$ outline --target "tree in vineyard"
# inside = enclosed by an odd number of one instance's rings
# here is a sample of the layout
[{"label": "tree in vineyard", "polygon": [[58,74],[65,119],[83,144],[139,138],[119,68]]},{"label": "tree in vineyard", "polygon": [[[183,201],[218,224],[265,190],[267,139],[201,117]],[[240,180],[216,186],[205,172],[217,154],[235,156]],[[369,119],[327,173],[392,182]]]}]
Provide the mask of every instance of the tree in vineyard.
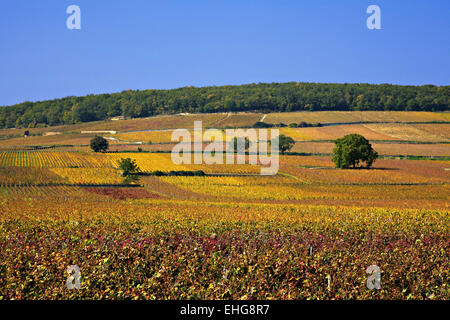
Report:
[{"label": "tree in vineyard", "polygon": [[136,161],[131,159],[132,158],[123,158],[118,161],[119,169],[123,170],[122,171],[122,176],[126,178],[124,179],[123,184],[128,184],[139,181],[139,176],[140,170],[136,163]]},{"label": "tree in vineyard", "polygon": [[347,168],[351,167],[355,168],[358,167],[361,162],[365,162],[365,167],[370,168],[373,163],[377,158],[378,154],[372,147],[368,140],[362,136],[358,134],[350,134],[334,141],[336,145],[333,151],[333,155],[332,160],[335,164],[337,168]]},{"label": "tree in vineyard", "polygon": [[282,154],[283,154],[288,151],[294,146],[295,142],[292,138],[281,134],[279,137],[279,149]]},{"label": "tree in vineyard", "polygon": [[102,137],[100,136],[95,136],[90,142],[90,146],[93,151],[96,152],[104,152],[108,149],[109,145],[108,141]]}]

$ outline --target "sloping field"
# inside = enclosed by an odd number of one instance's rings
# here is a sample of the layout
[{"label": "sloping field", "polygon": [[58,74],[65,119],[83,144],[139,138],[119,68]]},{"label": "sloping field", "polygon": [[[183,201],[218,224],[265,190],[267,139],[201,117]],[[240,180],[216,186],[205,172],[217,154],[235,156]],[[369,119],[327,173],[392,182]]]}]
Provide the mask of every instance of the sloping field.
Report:
[{"label": "sloping field", "polygon": [[118,184],[122,183],[124,179],[118,170],[111,168],[51,168],[50,171],[65,179],[67,181],[72,184]]},{"label": "sloping field", "polygon": [[231,113],[233,114],[229,114],[223,119],[213,124],[209,127],[215,128],[238,127],[249,127],[260,120],[262,118],[263,114],[257,113]]},{"label": "sloping field", "polygon": [[[291,137],[297,141],[326,140],[334,140],[350,133],[358,133],[370,140],[399,141],[440,142],[446,142],[450,141],[450,124],[355,124],[353,125],[346,125],[319,127],[297,128],[280,128],[280,134],[284,134]],[[43,146],[60,145],[89,145],[93,135],[83,134],[61,134],[61,135],[25,137],[0,140],[0,147],[4,147],[5,150],[11,148],[25,146],[35,146],[39,145]],[[110,137],[116,140],[108,140],[111,146],[111,150],[119,150],[124,148],[114,146],[117,144],[124,144],[141,142],[144,144],[158,144],[173,143],[171,139],[172,135],[172,130],[165,131],[131,132],[118,133],[113,135],[107,134],[103,136]],[[131,146],[125,149],[130,150]]]},{"label": "sloping field", "polygon": [[291,137],[297,141],[324,140],[334,140],[342,137],[348,134],[353,133],[357,133],[362,135],[369,140],[395,140],[395,138],[385,134],[376,132],[368,128],[363,125],[338,125],[340,126],[320,127],[296,128],[280,128],[280,134],[284,134]]},{"label": "sloping field", "polygon": [[[281,172],[279,176],[185,177],[142,177],[143,188],[83,188],[64,186],[0,186],[0,296],[6,299],[307,299],[426,299],[433,294],[436,299],[448,299],[448,254],[450,175],[450,161],[377,160],[373,170],[336,170],[328,157],[280,156]],[[111,167],[121,157],[133,157],[144,170],[176,170],[168,154],[122,153],[101,154],[68,152],[1,152],[0,165],[23,166],[18,168],[0,168],[0,178],[22,174],[38,182],[57,174],[71,181],[102,181],[118,172]],[[382,290],[366,290],[366,268],[373,264],[382,269]],[[78,265],[82,273],[81,289],[70,291],[66,286],[68,265]],[[327,289],[326,278],[332,277],[332,290]],[[69,168],[68,165],[82,165],[84,168]],[[218,171],[220,166],[203,166]],[[182,166],[187,171],[196,166]],[[47,168],[27,168],[26,165]]]},{"label": "sloping field", "polygon": [[123,153],[125,154],[117,153],[106,154],[109,160],[110,160],[113,166],[118,167],[118,161],[123,158],[130,158],[136,161],[139,168],[144,172],[150,172],[158,170],[164,171],[179,170],[189,170],[183,165],[177,165],[172,162],[170,154],[163,154],[141,153]]},{"label": "sloping field", "polygon": [[[0,293],[5,299],[280,299],[425,299],[433,294],[436,299],[448,299],[448,255],[445,249],[448,242],[448,210],[360,208],[290,204],[268,204],[185,202],[154,200],[118,200],[85,192],[84,200],[74,196],[10,197],[0,200],[0,241],[2,245],[0,264],[4,277],[0,278]],[[366,290],[366,268],[373,264],[380,266],[382,272],[382,290]],[[66,268],[72,264],[79,266],[82,273],[81,289],[71,291],[65,286],[67,278]],[[364,189],[347,189],[360,196],[365,195]],[[331,290],[327,289],[326,276],[332,276]],[[397,190],[387,190],[395,197]]]},{"label": "sloping field", "polygon": [[203,164],[193,164],[193,158],[191,158],[191,164],[184,164],[178,165],[174,164],[171,158],[171,154],[165,153],[112,153],[105,155],[110,159],[112,164],[117,168],[117,162],[122,158],[130,158],[135,160],[140,169],[144,172],[150,172],[159,170],[162,171],[178,171],[182,170],[189,171],[194,171],[201,170],[207,173],[260,173],[260,167],[256,165],[244,164],[215,164],[211,165]]},{"label": "sloping field", "polygon": [[[429,157],[438,156],[443,156],[450,157],[450,144],[419,144],[389,143],[372,143],[372,147],[377,151],[379,155],[394,156],[425,156]],[[304,142],[300,143],[296,143],[290,152],[320,154],[332,154],[335,144],[331,142]],[[165,145],[167,148],[171,145]]]},{"label": "sloping field", "polygon": [[[450,123],[448,124],[358,124],[318,127],[296,128],[279,128],[280,134],[284,134],[291,137],[297,141],[324,140],[334,140],[348,134],[357,133],[362,135],[369,140],[413,141],[426,142],[445,142],[450,141]],[[123,141],[162,143],[171,143],[172,131],[167,131],[136,132],[128,133],[121,133],[111,136]]]},{"label": "sloping field", "polygon": [[137,132],[121,133],[110,136],[117,139],[121,141],[141,142],[146,144],[149,143],[171,143],[172,130],[168,131],[159,131],[141,132]]},{"label": "sloping field", "polygon": [[94,136],[93,134],[55,134],[57,135],[42,136],[38,136],[20,137],[8,139],[0,139],[0,147],[15,146],[34,146],[41,145],[39,146],[58,145],[89,145],[90,141]]},{"label": "sloping field", "polygon": [[222,201],[237,199],[249,201],[259,200],[264,201],[289,201],[293,203],[306,200],[325,201],[355,200],[364,201],[372,201],[381,199],[394,203],[406,202],[410,199],[421,200],[426,204],[429,200],[439,208],[449,207],[448,203],[450,190],[450,185],[371,185],[365,184],[347,185],[335,184],[331,185],[309,184],[302,184],[295,180],[280,176],[273,177],[164,177],[159,179],[188,191],[215,197],[221,197]]},{"label": "sloping field", "polygon": [[116,152],[128,151],[139,152],[138,148],[140,148],[144,151],[153,152],[170,152],[173,148],[175,145],[175,143],[171,144],[155,144],[147,145],[149,144],[137,145],[133,145],[123,144],[117,145],[117,144],[110,146],[110,150]]},{"label": "sloping field", "polygon": [[110,168],[111,164],[110,160],[106,155],[84,152],[50,152],[52,151],[34,152],[5,151],[0,153],[0,167],[11,167],[15,166],[22,167],[34,167],[57,168],[81,167],[84,168]]},{"label": "sloping field", "polygon": [[70,132],[93,131],[102,131],[106,130],[121,131],[133,131],[140,130],[163,129],[186,128],[192,128],[195,121],[203,121],[203,125],[207,126],[223,118],[224,114],[187,114],[183,115],[165,115],[146,118],[140,118],[125,120],[109,121],[99,121],[82,123],[70,125],[55,126],[44,128],[12,129],[0,129],[0,136],[5,135],[23,135],[24,131],[28,130],[33,134],[49,132]]},{"label": "sloping field", "polygon": [[163,129],[193,128],[194,124],[194,121],[203,121],[203,126],[207,126],[223,118],[223,114],[187,114],[185,115],[176,115],[158,116],[141,119],[136,119],[112,121],[96,124],[98,125],[87,127],[91,130],[105,130],[128,131]]},{"label": "sloping field", "polygon": [[[109,150],[134,150],[121,153],[94,153],[85,148],[57,148],[50,151],[0,151],[0,299],[279,299],[449,299],[449,262],[448,258],[450,194],[450,161],[377,159],[373,169],[337,170],[329,157],[281,155],[279,175],[259,176],[260,167],[255,165],[238,165],[174,164],[169,153],[133,152],[142,145],[118,145],[116,140]],[[303,142],[296,144],[293,151],[330,153],[334,144],[322,140],[333,140],[349,133],[359,133],[374,141],[373,146],[381,154],[449,155],[449,144],[400,144],[397,140],[438,142],[450,139],[449,124],[392,124],[378,123],[302,128],[281,128],[281,132]],[[65,130],[122,130],[115,137],[128,141],[169,142],[171,131],[127,132],[123,131],[174,128],[192,128],[194,120],[204,119],[204,127],[248,126],[264,118],[261,114],[216,114],[176,116],[92,123],[61,127]],[[366,121],[385,122],[387,118],[405,121],[448,121],[447,114],[421,113],[325,113],[296,113],[279,115],[269,115],[263,120],[277,123],[342,121],[349,122],[361,116]],[[123,158],[132,158],[143,171],[202,170],[211,176],[141,176],[139,182],[142,186],[123,186],[117,161]],[[17,138],[0,141],[11,146],[37,144],[63,144],[91,138],[93,134],[84,135],[71,133],[29,138]],[[382,290],[367,290],[367,267],[375,264],[382,270]],[[67,268],[76,264],[82,273],[80,290],[67,290]],[[143,150],[171,150],[174,144],[144,144]],[[104,184],[86,187],[59,185],[59,184]],[[310,114],[310,119],[300,118],[306,114]],[[34,130],[57,131],[52,128]]]},{"label": "sloping field", "polygon": [[0,185],[4,186],[19,185],[35,185],[56,184],[63,183],[66,181],[62,177],[52,172],[48,169],[44,168],[26,167],[0,167]]},{"label": "sloping field", "polygon": [[[22,186],[16,187],[12,186],[4,187],[0,187],[0,198],[7,201],[15,202],[16,200],[23,201],[31,200],[29,196],[35,200],[40,200],[44,196],[46,201],[53,199],[52,201],[58,200],[63,206],[64,202],[63,199],[68,198],[75,199],[73,198],[79,199],[82,197],[87,198],[82,191],[77,188],[66,186],[29,186]],[[16,219],[20,219],[21,215],[26,215],[27,211],[33,209],[30,207],[25,209],[16,211]],[[41,212],[52,212],[52,207],[47,207]],[[38,204],[42,206],[44,204]]]},{"label": "sloping field", "polygon": [[334,140],[342,137],[348,134],[355,133],[363,135],[368,140],[412,141],[427,142],[446,142],[450,141],[450,124],[363,124],[355,124],[351,125],[345,125],[318,127],[296,128],[280,128],[280,134],[284,134],[291,137],[297,141],[320,140]]},{"label": "sloping field", "polygon": [[435,135],[440,136],[446,139],[450,139],[450,128],[449,124],[435,124],[431,125],[425,124],[413,124],[412,127],[416,128],[419,130]]},{"label": "sloping field", "polygon": [[450,183],[450,161],[419,160],[405,160],[379,159],[373,164],[373,169],[343,170],[335,169],[330,157],[313,157],[291,156],[282,156],[281,161],[280,172],[284,172],[296,177],[301,181],[308,183],[344,184],[429,184]]},{"label": "sloping field", "polygon": [[[251,127],[257,120],[276,124],[281,122],[286,124],[302,122],[327,124],[338,123],[381,122],[380,124],[340,125],[336,127],[306,128],[293,129],[289,128],[281,128],[285,133],[300,141],[309,140],[327,140],[342,136],[348,133],[359,133],[371,140],[403,140],[426,141],[450,141],[450,124],[396,124],[383,122],[450,122],[450,113],[414,112],[388,112],[376,111],[352,112],[326,111],[320,112],[272,113],[265,115],[258,113],[239,113],[197,114],[176,115],[113,121],[102,121],[44,128],[35,128],[27,129],[33,134],[42,134],[42,136],[23,137],[24,129],[0,129],[0,147],[43,145],[88,145],[90,140],[96,133],[116,138],[123,141],[140,142],[165,143],[170,142],[171,131],[150,131],[154,130],[179,129],[192,129],[195,121],[201,120],[204,128]],[[117,135],[113,135],[100,131],[118,131]],[[111,145],[122,142],[110,140]],[[81,131],[95,131],[90,133],[80,134]]]},{"label": "sloping field", "polygon": [[423,124],[419,125],[399,124],[366,124],[365,127],[373,131],[382,135],[386,135],[396,140],[423,141],[429,142],[450,141],[450,124]]},{"label": "sloping field", "polygon": [[157,199],[161,197],[154,193],[142,188],[115,188],[111,187],[105,188],[100,188],[96,187],[94,188],[86,188],[83,190],[99,195],[101,195],[115,199],[121,200],[134,199]]},{"label": "sloping field", "polygon": [[326,124],[331,123],[376,122],[450,122],[450,113],[418,112],[392,111],[318,111],[316,112],[299,112],[271,113],[264,115],[260,113],[233,113],[229,114],[223,113],[201,114],[168,115],[124,120],[110,121],[99,121],[42,128],[36,128],[0,129],[0,136],[15,135],[21,136],[27,129],[31,134],[58,133],[73,133],[83,131],[101,131],[105,130],[124,131],[132,131],[162,129],[193,128],[194,121],[202,121],[204,127],[213,127],[222,128],[228,126],[235,127],[246,126],[250,126],[264,118],[264,122],[276,124],[281,122],[286,124],[297,123],[304,121],[310,123],[319,123]]},{"label": "sloping field", "polygon": [[272,113],[268,114],[264,121],[264,122],[276,124],[281,122],[286,124],[303,122],[312,123],[319,123],[326,124],[330,123],[369,122],[450,122],[450,113],[417,112],[393,111],[318,111],[316,112],[304,112]]}]

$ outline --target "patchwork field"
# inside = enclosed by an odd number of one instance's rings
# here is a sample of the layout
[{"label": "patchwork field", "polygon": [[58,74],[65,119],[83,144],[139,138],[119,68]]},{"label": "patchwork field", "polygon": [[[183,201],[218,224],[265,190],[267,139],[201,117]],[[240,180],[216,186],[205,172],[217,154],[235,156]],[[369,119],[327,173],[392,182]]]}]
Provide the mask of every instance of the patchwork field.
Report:
[{"label": "patchwork field", "polygon": [[[226,114],[189,114],[185,115],[157,116],[147,118],[135,119],[101,121],[91,122],[69,125],[56,126],[44,128],[28,128],[31,134],[44,134],[50,132],[64,132],[68,133],[86,131],[102,131],[106,130],[121,131],[133,131],[155,129],[192,128],[194,121],[203,121],[204,126],[208,126],[226,117]],[[22,135],[24,130],[22,129],[0,129],[0,136],[11,135]]]},{"label": "patchwork field", "polygon": [[[33,132],[67,132],[47,136],[13,137],[0,140],[0,299],[325,299],[449,299],[450,163],[449,124],[432,122],[449,122],[448,114],[404,112],[305,113],[282,114],[219,114],[154,117],[146,119],[123,120],[29,130]],[[200,119],[210,127],[245,126],[261,120],[271,123],[303,121],[317,123],[381,122],[376,123],[300,128],[281,128],[280,132],[299,140],[291,151],[310,155],[281,155],[279,171],[275,176],[260,176],[260,165],[194,164],[175,165],[171,159],[170,131],[134,132],[140,130],[192,128],[194,119]],[[379,158],[371,169],[344,170],[335,168],[330,156],[313,155],[331,153],[334,145],[331,141],[349,133],[362,133],[381,155],[401,155],[424,156],[420,160]],[[81,130],[119,130],[119,133],[97,133],[112,138],[109,153],[94,153],[86,146],[95,133],[80,134]],[[143,173],[136,184],[125,183],[117,162],[124,158],[134,159]],[[381,271],[381,290],[367,289],[367,267],[377,265]],[[66,285],[69,265],[77,265],[81,272],[81,289],[69,290]],[[149,176],[150,171],[203,171],[205,176]],[[4,137],[20,130],[14,129],[0,132]],[[41,150],[30,148],[50,146],[54,148]]]},{"label": "patchwork field", "polygon": [[0,139],[0,148],[5,148],[17,146],[33,146],[42,145],[46,146],[51,145],[88,145],[90,141],[94,135],[88,134],[75,133],[73,134],[60,134],[36,136],[22,137],[24,136],[7,139]]},{"label": "patchwork field", "polygon": [[[450,144],[421,144],[407,143],[409,144],[401,143],[372,143],[373,148],[381,155],[386,156],[406,156],[445,157],[449,157],[450,153]],[[296,143],[291,151],[300,153],[323,154],[332,154],[335,145],[331,142],[305,142],[301,143]],[[166,150],[168,150],[170,146],[166,146]]]},{"label": "patchwork field", "polygon": [[419,125],[415,124],[355,124],[353,125],[345,125],[308,128],[284,128],[280,129],[280,133],[290,136],[298,141],[321,140],[333,140],[341,137],[347,134],[356,133],[363,135],[366,139],[374,141],[407,141],[430,142],[450,142],[450,124],[423,124]]},{"label": "patchwork field", "polygon": [[320,111],[318,112],[301,112],[271,113],[263,120],[268,123],[272,123],[276,124],[281,122],[286,124],[293,123],[298,123],[302,121],[309,123],[320,123],[324,124],[333,123],[348,123],[371,122],[450,122],[450,113],[418,112],[394,111]]},{"label": "patchwork field", "polygon": [[[158,116],[141,119],[106,121],[42,128],[29,128],[30,136],[23,137],[24,129],[0,129],[0,150],[19,150],[39,146],[55,148],[59,151],[88,151],[88,145],[94,135],[102,135],[108,138],[112,151],[138,151],[138,147],[144,151],[171,151],[175,143],[171,138],[173,129],[183,128],[192,130],[194,121],[203,121],[203,128],[229,128],[250,127],[258,121],[276,124],[282,123],[287,124],[305,122],[312,124],[321,123],[326,126],[297,128],[281,127],[280,133],[291,137],[296,141],[305,143],[295,145],[293,152],[328,154],[332,152],[332,141],[349,133],[358,133],[370,140],[377,148],[380,155],[431,156],[450,156],[448,144],[450,140],[450,113],[414,112],[386,112],[382,111],[364,112],[328,112],[319,112],[269,113],[271,114],[246,113],[188,114],[184,115]],[[396,145],[391,142],[411,142],[407,149],[403,144]],[[305,144],[307,142],[316,142],[313,144]]]}]

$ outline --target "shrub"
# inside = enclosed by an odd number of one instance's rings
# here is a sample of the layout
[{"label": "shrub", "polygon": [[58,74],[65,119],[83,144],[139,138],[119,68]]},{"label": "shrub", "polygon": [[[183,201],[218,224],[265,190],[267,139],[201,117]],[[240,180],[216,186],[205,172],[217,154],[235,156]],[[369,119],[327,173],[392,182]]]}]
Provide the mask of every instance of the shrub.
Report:
[{"label": "shrub", "polygon": [[264,122],[258,122],[260,121],[256,122],[253,126],[253,128],[272,128],[273,126],[273,124],[266,123]]},{"label": "shrub", "polygon": [[122,170],[122,176],[126,177],[130,175],[135,175],[139,173],[141,171],[140,170],[135,161],[129,158],[123,158],[118,161],[119,168]]}]

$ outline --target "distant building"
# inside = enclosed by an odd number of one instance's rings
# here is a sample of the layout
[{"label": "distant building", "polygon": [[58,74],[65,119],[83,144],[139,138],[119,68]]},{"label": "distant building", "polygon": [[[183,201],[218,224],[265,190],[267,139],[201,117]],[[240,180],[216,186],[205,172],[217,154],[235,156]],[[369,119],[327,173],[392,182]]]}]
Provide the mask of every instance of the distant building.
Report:
[{"label": "distant building", "polygon": [[125,120],[125,117],[123,116],[116,116],[118,117],[113,117],[109,120],[114,121]]}]

